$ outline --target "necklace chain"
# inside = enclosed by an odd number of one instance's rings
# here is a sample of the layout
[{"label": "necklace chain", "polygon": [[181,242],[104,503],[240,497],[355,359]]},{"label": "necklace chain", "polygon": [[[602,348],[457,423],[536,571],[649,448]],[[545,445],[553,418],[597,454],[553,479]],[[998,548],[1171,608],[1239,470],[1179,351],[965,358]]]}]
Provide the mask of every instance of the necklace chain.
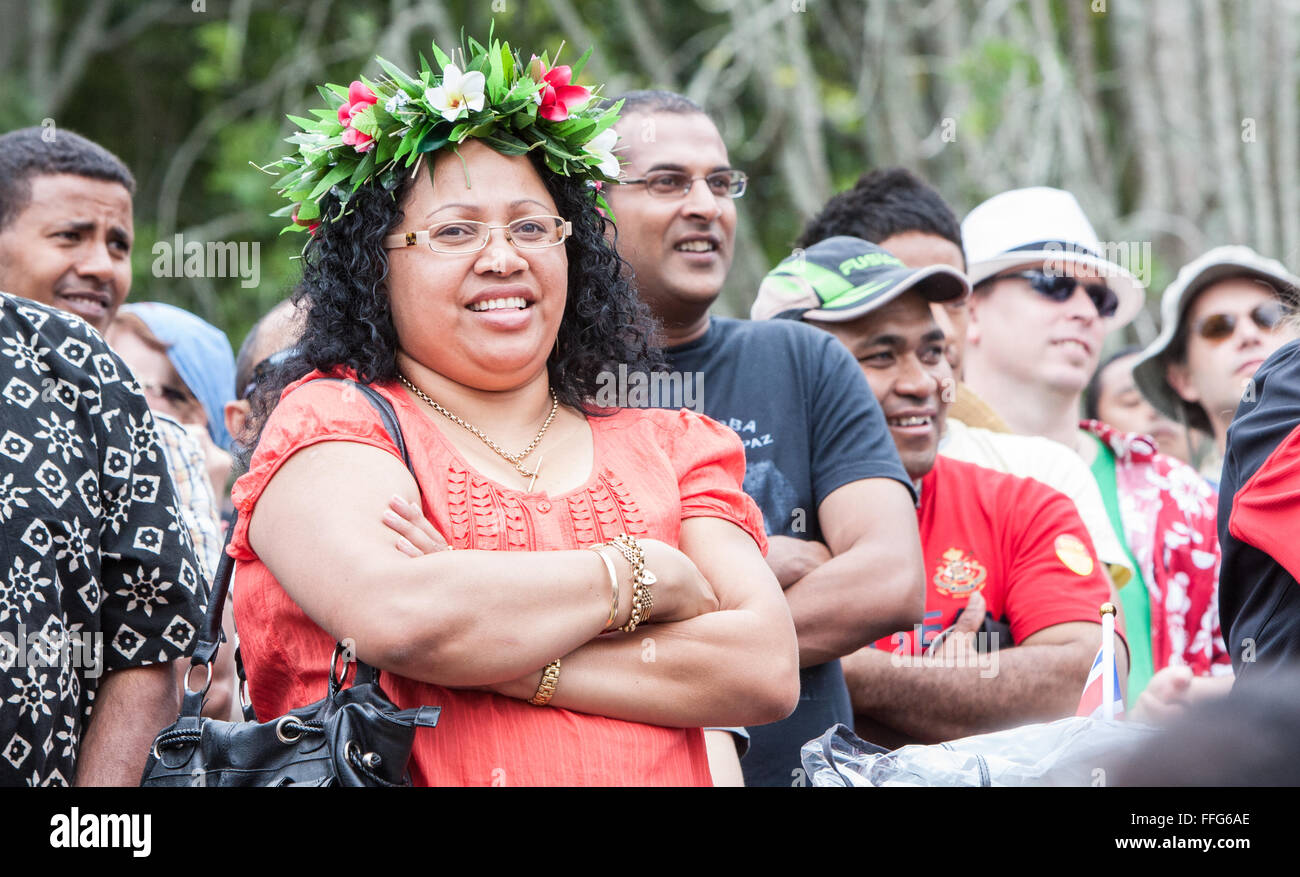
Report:
[{"label": "necklace chain", "polygon": [[522,465],[522,461],[528,457],[536,448],[554,419],[558,409],[558,399],[553,388],[549,390],[553,403],[545,421],[528,446],[518,453],[513,454],[505,450],[477,428],[448,410],[432,399],[403,375],[399,375],[400,381],[423,401],[435,410],[473,434],[500,456],[509,462],[524,477],[536,478],[536,471],[530,471]]}]

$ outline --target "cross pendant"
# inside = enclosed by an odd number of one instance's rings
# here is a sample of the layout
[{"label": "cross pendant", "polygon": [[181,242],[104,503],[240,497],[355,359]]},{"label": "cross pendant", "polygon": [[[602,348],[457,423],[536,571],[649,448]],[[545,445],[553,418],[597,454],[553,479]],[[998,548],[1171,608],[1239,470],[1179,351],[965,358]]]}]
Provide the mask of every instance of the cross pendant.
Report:
[{"label": "cross pendant", "polygon": [[535,469],[530,474],[531,476],[527,492],[531,493],[533,491],[533,487],[540,471],[543,456],[539,454],[538,462]]}]

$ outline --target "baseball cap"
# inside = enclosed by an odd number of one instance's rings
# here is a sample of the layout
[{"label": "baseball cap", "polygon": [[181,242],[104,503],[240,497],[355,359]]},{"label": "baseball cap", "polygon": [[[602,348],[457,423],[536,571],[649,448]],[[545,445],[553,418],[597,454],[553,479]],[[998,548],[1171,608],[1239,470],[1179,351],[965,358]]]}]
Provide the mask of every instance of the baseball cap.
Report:
[{"label": "baseball cap", "polygon": [[235,363],[229,339],[221,330],[188,311],[162,302],[142,302],[122,306],[122,310],[138,317],[167,348],[167,356],[181,378],[203,407],[207,420],[207,429],[215,445],[230,450],[231,438],[225,427],[224,404],[233,399],[232,389],[235,381]]},{"label": "baseball cap", "polygon": [[1109,331],[1130,323],[1145,303],[1145,287],[1128,269],[1104,257],[1100,240],[1075,197],[1067,191],[1046,187],[1032,187],[1003,192],[990,198],[972,210],[963,221],[961,230],[968,267],[967,272],[972,285],[1017,266],[1040,262],[1049,267],[1070,264],[1086,266],[1102,274],[1120,299],[1116,314],[1104,320]]},{"label": "baseball cap", "polygon": [[962,273],[946,265],[937,265],[916,269],[906,267],[900,260],[877,245],[855,237],[837,236],[823,240],[804,250],[798,250],[778,264],[763,280],[751,310],[752,320],[788,318],[827,322],[845,322],[853,320],[913,289],[933,303],[961,299],[969,293],[970,285]]},{"label": "baseball cap", "polygon": [[1133,370],[1134,380],[1142,394],[1162,413],[1176,420],[1184,419],[1189,426],[1208,432],[1214,431],[1201,405],[1188,403],[1177,394],[1167,380],[1170,349],[1194,297],[1216,281],[1234,277],[1260,278],[1276,289],[1286,306],[1293,309],[1300,305],[1300,278],[1293,274],[1279,261],[1262,256],[1247,246],[1229,245],[1214,248],[1182,267],[1173,282],[1166,288],[1161,301],[1162,331],[1145,350]]}]

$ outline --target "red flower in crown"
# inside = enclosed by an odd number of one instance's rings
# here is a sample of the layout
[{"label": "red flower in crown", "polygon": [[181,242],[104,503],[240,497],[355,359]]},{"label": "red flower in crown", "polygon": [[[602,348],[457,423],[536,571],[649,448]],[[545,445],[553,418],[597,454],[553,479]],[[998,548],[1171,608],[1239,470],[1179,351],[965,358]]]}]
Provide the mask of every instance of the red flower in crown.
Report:
[{"label": "red flower in crown", "polygon": [[353,126],[354,117],[368,107],[377,103],[377,97],[371,89],[359,81],[353,81],[350,85],[346,102],[338,108],[338,120],[345,128],[341,138],[344,144],[353,146],[359,152],[365,152],[373,148],[374,142],[371,136],[362,132]]},{"label": "red flower in crown", "polygon": [[539,60],[534,57],[531,71],[542,87],[538,92],[539,116],[550,121],[563,121],[567,119],[571,110],[577,110],[590,99],[591,94],[588,88],[570,85],[571,77],[571,68],[566,65],[544,70]]}]

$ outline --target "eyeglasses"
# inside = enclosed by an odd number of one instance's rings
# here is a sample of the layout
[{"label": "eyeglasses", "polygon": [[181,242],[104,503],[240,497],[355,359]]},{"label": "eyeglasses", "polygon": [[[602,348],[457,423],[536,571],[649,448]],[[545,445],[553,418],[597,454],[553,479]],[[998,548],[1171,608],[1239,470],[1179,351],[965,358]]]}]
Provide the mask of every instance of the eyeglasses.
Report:
[{"label": "eyeglasses", "polygon": [[1056,274],[1049,274],[1040,270],[1029,270],[998,275],[982,280],[977,286],[1008,278],[1018,278],[1026,280],[1037,293],[1052,301],[1060,303],[1067,301],[1072,297],[1077,286],[1083,285],[1086,293],[1096,308],[1100,316],[1104,318],[1112,317],[1117,311],[1119,303],[1118,295],[1109,286],[1099,283],[1086,283],[1078,278]]},{"label": "eyeglasses", "polygon": [[644,178],[619,180],[619,184],[625,185],[645,184],[647,193],[658,198],[678,198],[687,196],[696,181],[702,178],[714,196],[734,199],[742,197],[747,187],[747,174],[738,170],[719,171],[702,177],[694,177],[682,172],[674,171],[659,171],[648,174]]},{"label": "eyeglasses", "polygon": [[[1225,313],[1216,313],[1204,317],[1197,321],[1194,332],[1202,338],[1217,344],[1229,339],[1235,332],[1240,318],[1237,314]],[[1279,301],[1263,302],[1250,311],[1249,316],[1258,328],[1266,332],[1272,332],[1286,315],[1286,309]]]},{"label": "eyeglasses", "polygon": [[253,369],[252,376],[241,394],[240,399],[245,400],[251,397],[259,385],[264,382],[272,370],[299,352],[296,347],[290,347],[276,352],[257,363]]},{"label": "eyeglasses", "polygon": [[538,215],[517,219],[506,225],[493,225],[473,220],[457,219],[439,223],[426,230],[405,232],[388,236],[384,240],[385,249],[394,249],[427,244],[434,252],[460,255],[478,252],[487,247],[492,229],[505,229],[506,239],[517,248],[536,249],[557,246],[573,233],[571,223],[558,216]]},{"label": "eyeglasses", "polygon": [[191,404],[197,401],[194,396],[185,389],[163,384],[140,382],[139,385],[144,392],[157,396],[174,405],[182,406]]}]

